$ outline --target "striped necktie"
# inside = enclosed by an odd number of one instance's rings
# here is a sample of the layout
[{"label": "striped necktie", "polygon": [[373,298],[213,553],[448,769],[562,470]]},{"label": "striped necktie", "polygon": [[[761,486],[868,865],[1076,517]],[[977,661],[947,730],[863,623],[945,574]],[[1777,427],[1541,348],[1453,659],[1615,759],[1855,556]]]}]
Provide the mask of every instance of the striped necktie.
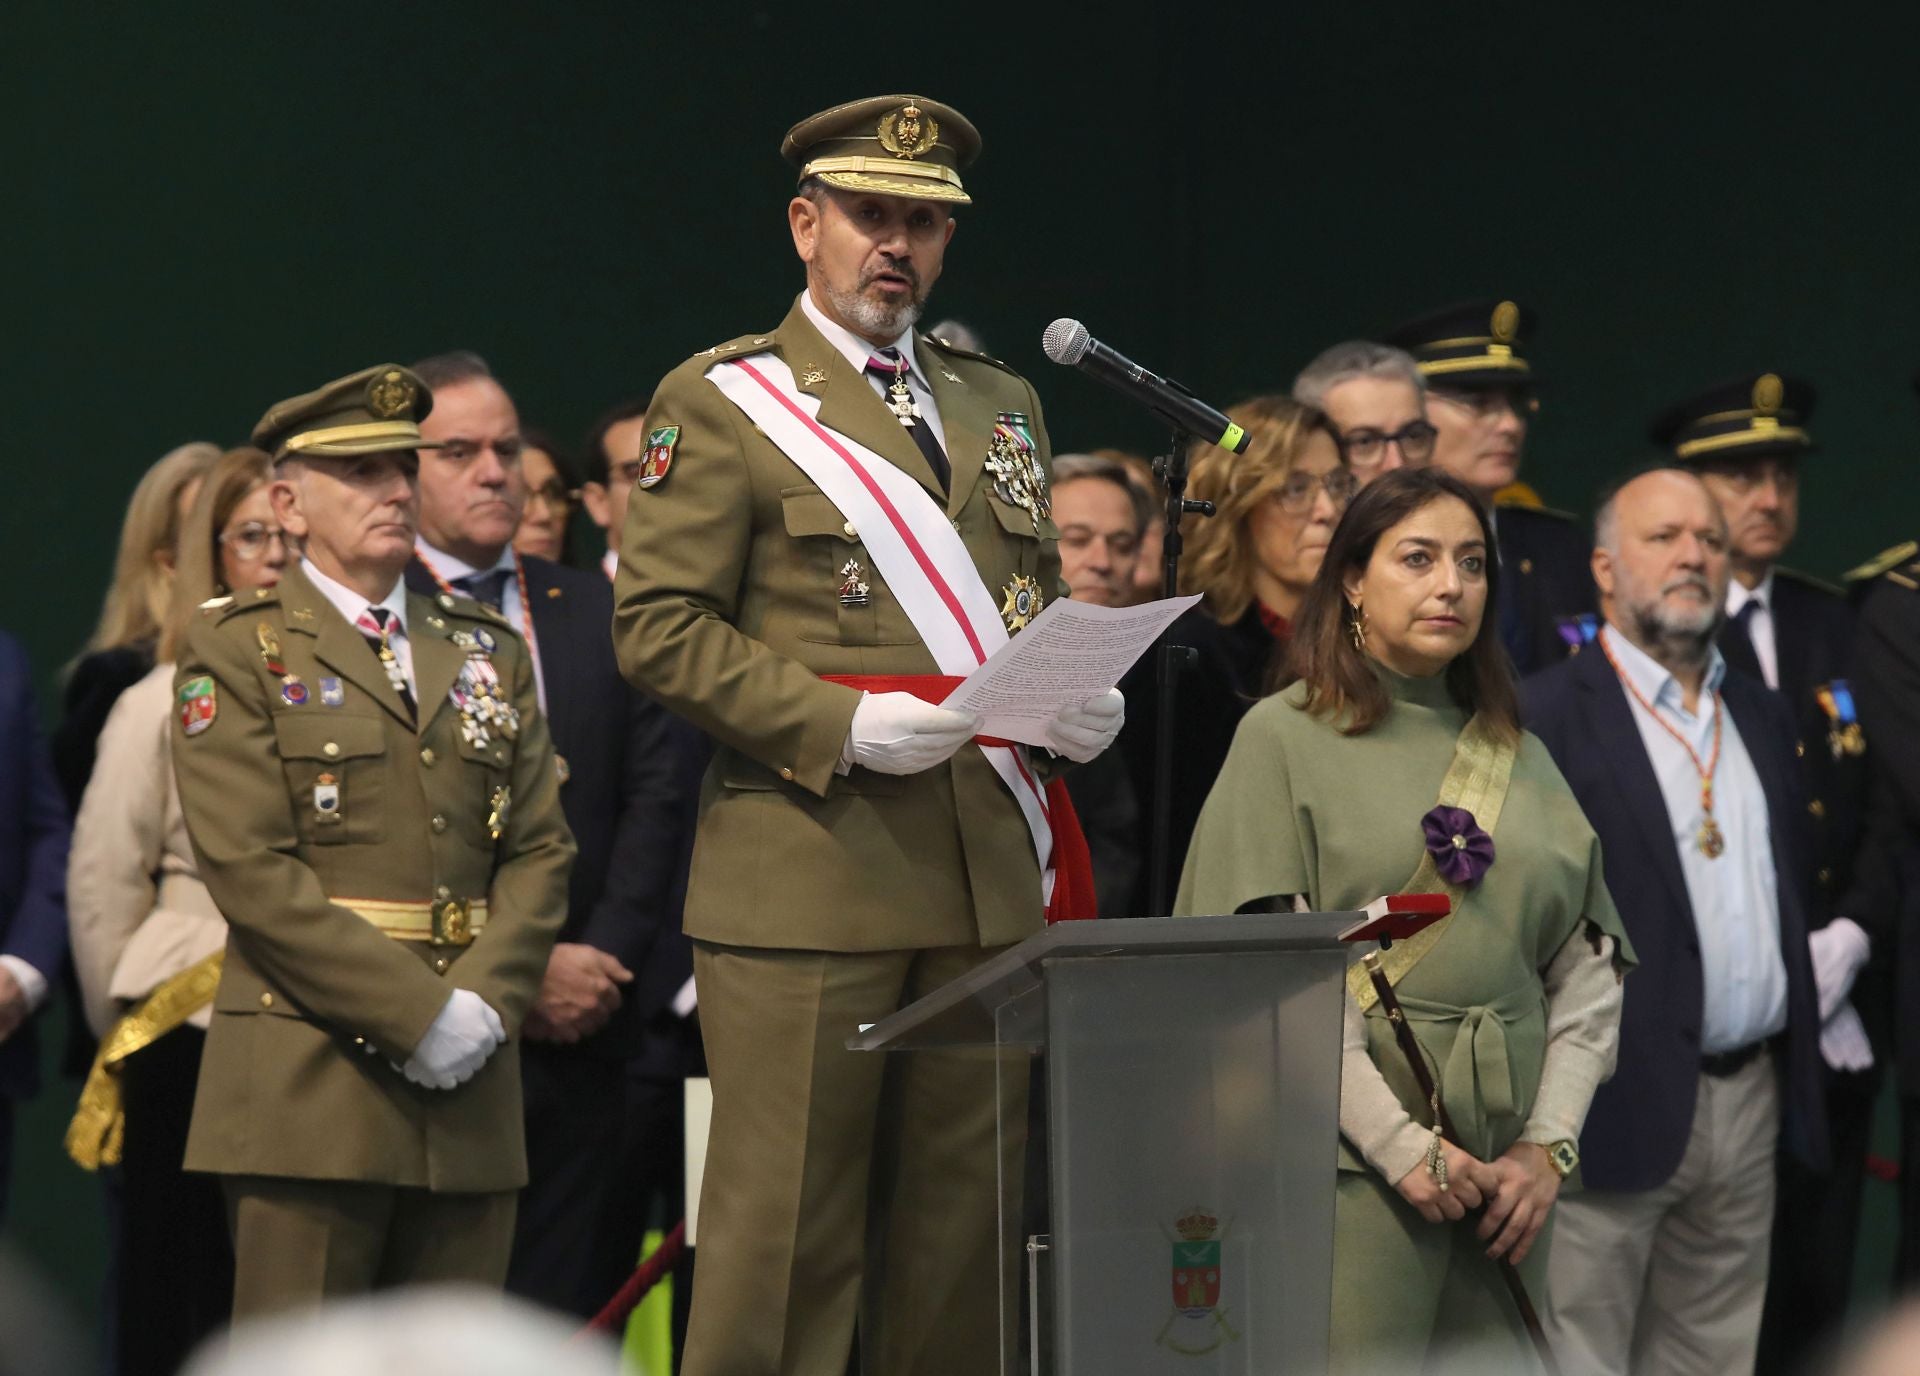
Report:
[{"label": "striped necktie", "polygon": [[355,623],[374,651],[389,682],[401,700],[411,718],[417,722],[417,705],[405,672],[391,646],[392,631],[399,629],[397,616],[387,608],[371,606],[360,614]]}]

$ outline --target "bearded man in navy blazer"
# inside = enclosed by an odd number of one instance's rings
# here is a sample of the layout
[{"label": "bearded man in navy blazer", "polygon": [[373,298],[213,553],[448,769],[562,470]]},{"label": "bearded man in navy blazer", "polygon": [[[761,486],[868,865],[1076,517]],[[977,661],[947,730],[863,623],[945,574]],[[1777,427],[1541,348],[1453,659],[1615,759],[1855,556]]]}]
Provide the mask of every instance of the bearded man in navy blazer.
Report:
[{"label": "bearded man in navy blazer", "polygon": [[1592,646],[1523,685],[1526,725],[1544,740],[1602,840],[1607,883],[1641,961],[1624,1003],[1618,1070],[1596,1095],[1580,1145],[1584,1191],[1562,1200],[1549,1268],[1548,1332],[1567,1372],[1751,1371],[1755,1361],[1774,1210],[1777,1149],[1820,1171],[1828,1158],[1818,1043],[1820,1024],[1806,926],[1812,890],[1806,805],[1794,752],[1795,726],[1786,703],[1757,679],[1728,671],[1714,640],[1724,614],[1729,573],[1728,532],[1716,502],[1694,473],[1661,468],[1632,478],[1605,500],[1597,516],[1593,569],[1605,625]]},{"label": "bearded man in navy blazer", "polygon": [[[585,1319],[603,1307],[638,1261],[641,1228],[622,1198],[637,1186],[622,1177],[634,1061],[680,1075],[698,1059],[698,1030],[692,1019],[691,949],[679,922],[696,799],[709,748],[698,732],[625,683],[612,654],[612,590],[604,576],[517,554],[510,545],[525,502],[519,418],[511,398],[477,354],[456,351],[421,361],[415,368],[435,396],[422,434],[442,447],[422,451],[420,536],[406,582],[428,596],[449,590],[495,606],[527,641],[561,769],[561,802],[579,849],[570,880],[568,914],[523,1034],[522,1070],[530,1180],[520,1196],[507,1290]],[[678,1087],[666,1111],[652,1100],[643,1106],[657,1121],[640,1126],[650,1138],[678,1142]]]},{"label": "bearded man in navy blazer", "polygon": [[67,954],[65,889],[70,823],[39,723],[27,657],[12,637],[0,632],[0,1222],[4,1222],[10,1176],[13,1104],[38,1089],[38,1061],[31,1019],[64,967]]}]

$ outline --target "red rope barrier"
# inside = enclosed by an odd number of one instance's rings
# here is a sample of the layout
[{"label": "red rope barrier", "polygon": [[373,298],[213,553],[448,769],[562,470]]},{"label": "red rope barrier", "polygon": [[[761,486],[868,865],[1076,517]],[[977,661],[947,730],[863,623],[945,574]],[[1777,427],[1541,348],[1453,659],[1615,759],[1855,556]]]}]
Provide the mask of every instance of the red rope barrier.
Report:
[{"label": "red rope barrier", "polygon": [[683,1251],[685,1224],[683,1219],[669,1232],[651,1255],[643,1261],[603,1308],[581,1331],[582,1335],[589,1333],[614,1333],[622,1326],[645,1296],[677,1263]]}]

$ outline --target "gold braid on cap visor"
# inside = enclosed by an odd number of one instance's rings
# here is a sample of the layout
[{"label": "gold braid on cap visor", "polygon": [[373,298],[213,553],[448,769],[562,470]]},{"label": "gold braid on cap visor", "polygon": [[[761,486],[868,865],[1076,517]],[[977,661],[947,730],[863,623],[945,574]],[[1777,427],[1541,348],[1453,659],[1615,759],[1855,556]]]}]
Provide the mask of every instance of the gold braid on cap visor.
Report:
[{"label": "gold braid on cap visor", "polygon": [[813,160],[805,164],[801,171],[801,179],[818,174],[847,172],[909,177],[942,181],[960,190],[961,184],[957,171],[937,164],[894,158],[878,158],[859,155],[844,155]]}]

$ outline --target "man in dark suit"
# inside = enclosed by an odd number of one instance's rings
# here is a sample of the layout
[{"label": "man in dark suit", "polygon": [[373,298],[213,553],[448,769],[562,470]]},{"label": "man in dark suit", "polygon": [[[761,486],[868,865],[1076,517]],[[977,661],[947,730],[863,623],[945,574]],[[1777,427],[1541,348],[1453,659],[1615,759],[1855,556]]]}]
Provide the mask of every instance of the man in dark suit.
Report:
[{"label": "man in dark suit", "polygon": [[[528,1024],[522,1061],[529,1163],[508,1278],[509,1291],[587,1318],[608,1300],[638,1259],[639,1235],[608,1224],[628,1183],[620,1177],[630,1057],[682,1065],[690,1007],[691,951],[679,928],[680,897],[704,746],[696,732],[624,682],[614,660],[611,637],[612,591],[604,576],[516,555],[510,546],[526,494],[519,476],[520,428],[513,402],[477,355],[456,352],[425,360],[416,369],[435,394],[426,437],[442,445],[422,458],[420,538],[407,582],[425,594],[448,589],[498,608],[533,649],[538,689],[559,758],[562,806],[579,848],[570,883],[569,911]],[[654,1130],[674,1137],[677,1120],[667,1119]]]},{"label": "man in dark suit", "polygon": [[65,965],[67,950],[65,887],[70,823],[40,728],[29,663],[16,640],[0,632],[0,1223],[5,1219],[10,1175],[13,1105],[38,1089],[38,1053],[31,1020]]},{"label": "man in dark suit", "polygon": [[1548,1330],[1570,1371],[1750,1370],[1755,1361],[1775,1198],[1776,1143],[1814,1171],[1827,1165],[1817,999],[1806,935],[1811,879],[1792,721],[1784,701],[1755,679],[1728,671],[1715,643],[1729,580],[1726,524],[1705,485],[1685,470],[1661,469],[1632,478],[1601,506],[1593,565],[1605,624],[1591,649],[1525,684],[1526,724],[1544,740],[1602,840],[1607,882],[1640,961],[1624,1006],[1617,1073],[1596,1095],[1581,1142],[1585,1191],[1561,1204],[1550,1264]]},{"label": "man in dark suit", "polygon": [[1504,580],[1499,631],[1518,674],[1523,676],[1574,653],[1597,632],[1587,539],[1573,515],[1540,506],[1530,493],[1515,499],[1524,445],[1539,403],[1534,393],[1537,378],[1525,350],[1539,323],[1533,312],[1512,301],[1475,300],[1449,307],[1391,329],[1381,339],[1412,354],[1426,386],[1426,416],[1437,432],[1431,463],[1447,470],[1474,490],[1492,511]]},{"label": "man in dark suit", "polygon": [[1654,422],[1650,435],[1704,481],[1728,522],[1731,577],[1719,646],[1731,669],[1762,679],[1786,699],[1796,725],[1796,750],[1806,791],[1815,883],[1810,940],[1819,995],[1833,1169],[1816,1175],[1784,1157],[1760,1366],[1762,1373],[1799,1371],[1806,1356],[1836,1333],[1847,1312],[1872,1116],[1881,1078],[1868,1028],[1882,1033],[1885,1017],[1883,979],[1870,978],[1855,1000],[1854,987],[1876,950],[1881,974],[1892,950],[1892,899],[1876,899],[1855,877],[1865,827],[1869,759],[1851,678],[1853,614],[1841,590],[1779,565],[1797,530],[1801,462],[1814,446],[1808,425],[1816,397],[1810,384],[1769,372],[1742,375],[1670,407]]}]

